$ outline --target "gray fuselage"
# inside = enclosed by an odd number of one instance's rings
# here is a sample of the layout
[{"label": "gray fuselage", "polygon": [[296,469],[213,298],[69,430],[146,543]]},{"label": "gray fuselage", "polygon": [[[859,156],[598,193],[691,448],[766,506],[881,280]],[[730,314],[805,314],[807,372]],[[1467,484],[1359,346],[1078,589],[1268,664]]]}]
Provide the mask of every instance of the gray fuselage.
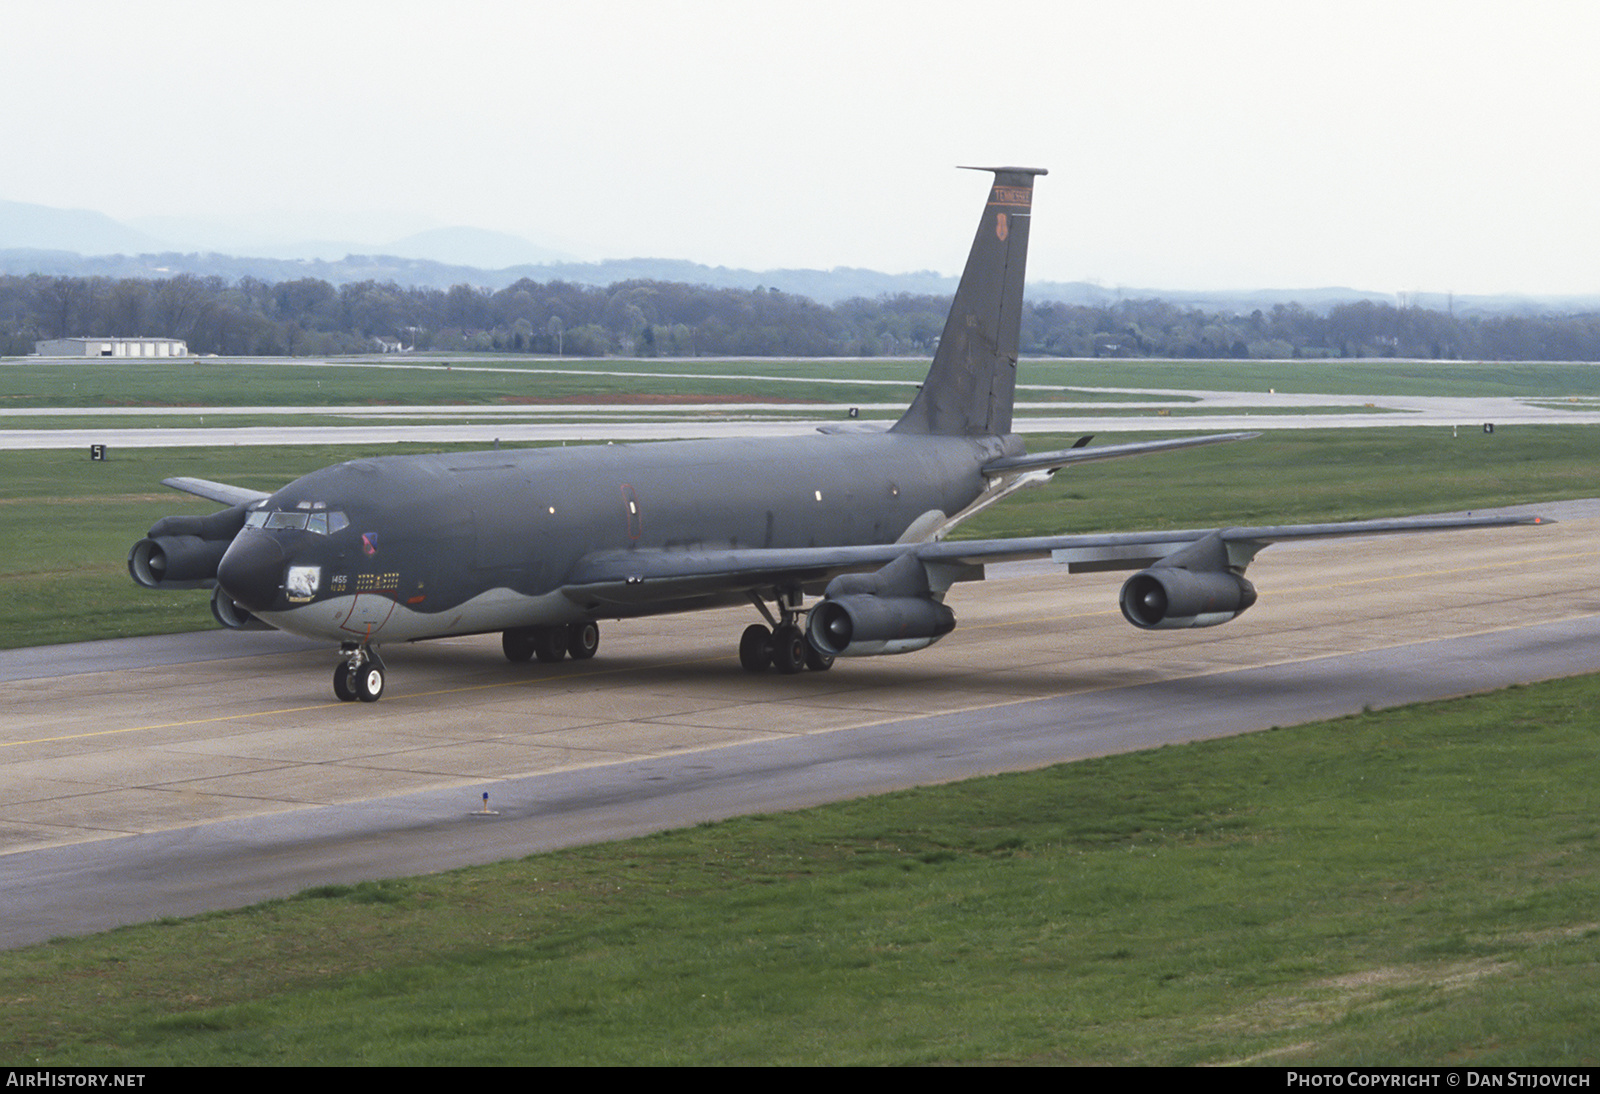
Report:
[{"label": "gray fuselage", "polygon": [[[287,631],[344,641],[394,641],[704,607],[707,599],[598,607],[570,594],[572,576],[583,559],[604,551],[680,552],[895,543],[915,520],[930,512],[956,514],[984,492],[983,463],[1023,450],[1019,438],[987,436],[960,437],[885,433],[531,449],[360,459],[319,470],[290,483],[255,508],[276,513],[330,512],[349,522],[327,534],[291,528],[245,527],[230,548],[220,571],[226,588],[262,618]],[[730,589],[720,599],[737,601],[747,594]]]}]

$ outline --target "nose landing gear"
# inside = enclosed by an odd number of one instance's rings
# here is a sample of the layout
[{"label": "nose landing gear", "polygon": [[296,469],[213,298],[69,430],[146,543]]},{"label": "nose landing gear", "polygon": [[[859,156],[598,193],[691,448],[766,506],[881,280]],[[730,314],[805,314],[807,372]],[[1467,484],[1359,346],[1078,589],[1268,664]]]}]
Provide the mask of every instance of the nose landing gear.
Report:
[{"label": "nose landing gear", "polygon": [[385,667],[376,650],[368,646],[348,644],[340,648],[345,658],[334,670],[333,687],[336,696],[342,703],[358,700],[369,703],[376,702],[382,695],[385,685]]}]

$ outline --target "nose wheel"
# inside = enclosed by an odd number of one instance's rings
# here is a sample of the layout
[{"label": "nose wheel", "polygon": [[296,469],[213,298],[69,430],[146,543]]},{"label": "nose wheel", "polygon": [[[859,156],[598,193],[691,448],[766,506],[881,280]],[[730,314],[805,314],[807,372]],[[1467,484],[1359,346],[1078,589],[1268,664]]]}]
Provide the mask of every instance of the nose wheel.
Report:
[{"label": "nose wheel", "polygon": [[345,651],[346,657],[335,669],[333,677],[333,689],[336,696],[341,702],[361,701],[370,703],[378,701],[384,691],[386,678],[384,665],[374,649],[368,647],[357,647]]}]

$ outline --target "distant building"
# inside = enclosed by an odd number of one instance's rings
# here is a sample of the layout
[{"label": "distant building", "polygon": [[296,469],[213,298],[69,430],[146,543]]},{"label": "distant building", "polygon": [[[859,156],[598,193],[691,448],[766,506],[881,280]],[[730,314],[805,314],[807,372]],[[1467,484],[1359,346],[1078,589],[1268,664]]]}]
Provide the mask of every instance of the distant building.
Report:
[{"label": "distant building", "polygon": [[66,338],[39,341],[35,343],[35,354],[50,357],[171,357],[188,355],[186,343],[180,339],[137,337],[107,337],[103,338]]}]

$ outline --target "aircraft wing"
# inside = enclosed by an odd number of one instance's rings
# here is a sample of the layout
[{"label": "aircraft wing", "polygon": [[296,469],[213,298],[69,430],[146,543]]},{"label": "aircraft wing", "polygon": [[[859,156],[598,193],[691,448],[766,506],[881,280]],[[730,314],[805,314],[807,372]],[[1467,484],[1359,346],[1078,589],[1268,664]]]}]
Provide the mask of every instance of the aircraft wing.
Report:
[{"label": "aircraft wing", "polygon": [[1242,569],[1258,551],[1276,542],[1448,531],[1554,523],[1538,516],[1467,516],[1416,517],[1313,524],[1257,526],[1082,536],[1039,537],[1004,540],[949,541],[928,545],[917,553],[927,561],[951,561],[968,563],[1046,558],[1069,567],[1069,572],[1138,569],[1151,565],[1200,540],[1216,534],[1227,548],[1230,562]]},{"label": "aircraft wing", "polygon": [[945,566],[956,579],[981,577],[981,566],[991,562],[1050,559],[1074,572],[1143,569],[1213,535],[1220,536],[1230,563],[1242,569],[1264,546],[1283,541],[1475,529],[1552,522],[1536,516],[1438,516],[1333,523],[1178,530],[856,546],[773,549],[636,550],[594,552],[580,563],[563,590],[570,598],[591,603],[645,604],[658,600],[731,593],[793,585],[814,586],[840,574],[875,570],[908,553],[929,566]]},{"label": "aircraft wing", "polygon": [[269,493],[198,478],[179,476],[162,480],[162,484],[169,487],[231,506],[243,504],[264,499],[270,496]]}]

